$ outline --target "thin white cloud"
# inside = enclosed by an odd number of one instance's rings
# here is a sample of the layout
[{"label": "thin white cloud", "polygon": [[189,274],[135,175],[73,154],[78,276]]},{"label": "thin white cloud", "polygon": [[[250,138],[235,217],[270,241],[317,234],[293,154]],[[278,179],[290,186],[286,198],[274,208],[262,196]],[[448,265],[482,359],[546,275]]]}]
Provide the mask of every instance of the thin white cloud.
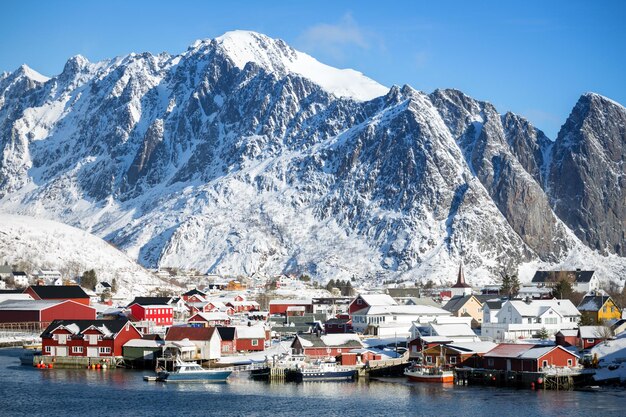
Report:
[{"label": "thin white cloud", "polygon": [[351,49],[357,48],[363,50],[370,49],[374,38],[361,28],[349,13],[346,13],[338,23],[334,24],[321,23],[313,26],[305,30],[300,36],[298,40],[299,48],[313,54],[319,53],[328,55],[338,60],[343,60]]}]

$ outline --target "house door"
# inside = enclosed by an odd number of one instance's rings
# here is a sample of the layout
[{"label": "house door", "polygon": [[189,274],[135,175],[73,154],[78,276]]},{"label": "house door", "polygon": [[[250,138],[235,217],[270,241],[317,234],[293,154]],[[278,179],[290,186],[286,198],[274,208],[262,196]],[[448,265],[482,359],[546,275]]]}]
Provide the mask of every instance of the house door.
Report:
[{"label": "house door", "polygon": [[67,356],[67,347],[56,347],[56,356],[63,357]]},{"label": "house door", "polygon": [[90,357],[98,357],[98,348],[96,347],[87,347],[87,356]]},{"label": "house door", "polygon": [[507,364],[506,362],[507,370],[507,371],[511,371],[511,360],[509,359],[507,359]]}]

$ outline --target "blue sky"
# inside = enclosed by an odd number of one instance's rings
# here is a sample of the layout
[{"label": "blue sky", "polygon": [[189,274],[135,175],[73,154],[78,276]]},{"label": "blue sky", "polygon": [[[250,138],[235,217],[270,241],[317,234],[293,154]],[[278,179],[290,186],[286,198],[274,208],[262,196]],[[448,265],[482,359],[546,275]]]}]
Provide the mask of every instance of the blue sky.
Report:
[{"label": "blue sky", "polygon": [[3,3],[3,17],[0,27],[0,71],[13,71],[23,62],[47,76],[58,74],[69,56],[81,54],[94,61],[134,52],[183,52],[195,39],[216,37],[229,30],[240,29],[254,30],[278,38],[330,65],[356,69],[387,86],[408,84],[417,89],[429,92],[437,88],[457,88],[475,98],[490,101],[502,112],[510,110],[526,117],[553,139],[582,92],[595,91],[626,105],[626,1],[593,2],[589,1],[441,1],[352,2],[342,1],[184,1],[56,1],[8,0]]}]

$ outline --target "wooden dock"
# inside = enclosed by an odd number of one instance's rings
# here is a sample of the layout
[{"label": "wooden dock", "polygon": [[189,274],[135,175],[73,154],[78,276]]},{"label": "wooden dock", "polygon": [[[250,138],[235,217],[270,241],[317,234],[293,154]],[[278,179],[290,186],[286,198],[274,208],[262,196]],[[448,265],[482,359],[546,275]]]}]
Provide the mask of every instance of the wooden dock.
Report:
[{"label": "wooden dock", "polygon": [[455,368],[455,383],[459,385],[488,385],[492,386],[552,390],[572,390],[576,387],[584,385],[588,379],[588,375],[581,373],[556,373],[534,372],[510,371],[504,371],[488,369],[466,368]]}]

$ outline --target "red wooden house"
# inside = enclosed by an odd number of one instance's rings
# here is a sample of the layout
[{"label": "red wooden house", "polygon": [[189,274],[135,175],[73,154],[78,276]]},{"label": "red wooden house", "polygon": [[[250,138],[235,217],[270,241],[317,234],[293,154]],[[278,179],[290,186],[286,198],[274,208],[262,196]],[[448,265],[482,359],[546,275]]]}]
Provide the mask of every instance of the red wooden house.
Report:
[{"label": "red wooden house", "polygon": [[201,302],[206,301],[206,296],[207,294],[197,289],[193,289],[183,294],[182,295],[182,299],[186,302]]},{"label": "red wooden house", "polygon": [[236,326],[236,337],[235,346],[237,351],[261,351],[265,350],[265,343],[269,338],[264,326],[260,325],[254,326]]},{"label": "red wooden house", "polygon": [[581,326],[578,330],[578,335],[579,344],[578,346],[582,349],[589,349],[600,343],[605,340],[607,336],[607,332],[603,326]]},{"label": "red wooden house", "polygon": [[298,334],[292,343],[291,347],[293,354],[303,354],[311,358],[317,358],[334,357],[349,352],[353,349],[359,349],[364,347],[358,335],[354,334],[334,334],[319,336],[312,334]]},{"label": "red wooden house", "polygon": [[305,308],[305,313],[312,313],[312,300],[290,300],[282,299],[280,300],[271,300],[269,304],[269,311],[270,315],[286,315],[288,308],[294,306],[301,306]]},{"label": "red wooden house", "polygon": [[190,325],[197,325],[202,327],[217,326],[228,326],[231,322],[231,318],[227,314],[220,312],[210,312],[208,313],[197,313],[195,314],[187,320]]},{"label": "red wooden house", "polygon": [[23,323],[27,322],[38,323],[44,323],[44,326],[56,319],[70,319],[95,320],[97,311],[93,308],[84,304],[69,300],[53,300],[49,301],[35,300],[8,300],[0,303],[0,323]]},{"label": "red wooden house", "polygon": [[89,306],[90,304],[90,297],[79,285],[36,285],[35,286],[31,286],[25,289],[24,292],[30,294],[33,299],[38,300],[56,301],[69,300]]},{"label": "red wooden house", "polygon": [[230,327],[220,326],[216,328],[221,338],[221,350],[222,354],[227,355],[236,353],[236,331],[235,327]]},{"label": "red wooden house", "polygon": [[132,318],[136,321],[148,321],[160,326],[170,326],[173,324],[174,310],[172,305],[170,305],[172,300],[171,297],[136,297],[128,307],[131,311]]},{"label": "red wooden house", "polygon": [[105,357],[122,356],[122,349],[124,344],[133,339],[141,339],[141,334],[127,318],[120,320],[54,320],[41,335],[43,355],[60,356]]},{"label": "red wooden house", "polygon": [[578,335],[578,329],[568,329],[566,330],[561,330],[555,334],[555,344],[565,347],[570,347],[572,346],[577,347],[580,345]]},{"label": "red wooden house", "polygon": [[398,305],[396,301],[388,294],[360,294],[348,305],[348,312],[350,316],[357,311],[373,306],[385,306]]},{"label": "red wooden house", "polygon": [[349,317],[345,317],[341,318],[332,318],[324,322],[324,331],[328,334],[344,333],[348,333],[352,332],[352,323]]},{"label": "red wooden house", "polygon": [[579,357],[561,346],[552,346],[525,344],[510,344],[504,343],[497,346],[483,356],[483,367],[487,369],[505,370],[512,371],[538,372],[548,368],[561,368],[577,366]]}]

